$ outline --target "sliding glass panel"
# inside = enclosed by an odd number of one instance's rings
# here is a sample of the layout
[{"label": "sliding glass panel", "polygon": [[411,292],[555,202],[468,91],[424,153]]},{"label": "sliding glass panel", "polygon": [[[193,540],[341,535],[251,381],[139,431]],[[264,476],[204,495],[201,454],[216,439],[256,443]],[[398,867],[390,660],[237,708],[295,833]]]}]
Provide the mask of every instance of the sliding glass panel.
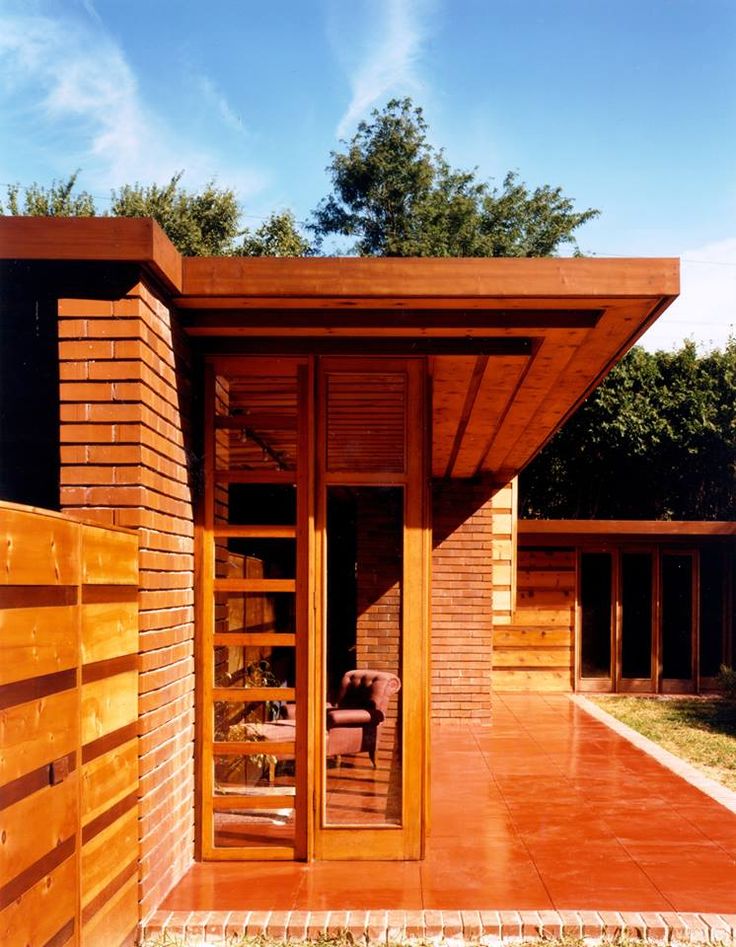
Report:
[{"label": "sliding glass panel", "polygon": [[693,556],[689,553],[678,554],[664,553],[661,559],[661,585],[662,673],[664,679],[690,680],[692,675],[693,595]]},{"label": "sliding glass panel", "polygon": [[621,677],[625,679],[650,679],[652,675],[653,579],[653,558],[650,552],[624,552],[621,557],[622,657]]},{"label": "sliding glass panel", "polygon": [[403,529],[403,488],[331,486],[327,488],[327,642],[326,745],[324,765],[326,769],[325,824],[401,825],[402,799],[402,757],[401,696]]},{"label": "sliding glass panel", "polygon": [[581,627],[581,663],[580,672],[582,678],[611,678],[612,562],[611,553],[600,553],[582,553],[580,563]]}]

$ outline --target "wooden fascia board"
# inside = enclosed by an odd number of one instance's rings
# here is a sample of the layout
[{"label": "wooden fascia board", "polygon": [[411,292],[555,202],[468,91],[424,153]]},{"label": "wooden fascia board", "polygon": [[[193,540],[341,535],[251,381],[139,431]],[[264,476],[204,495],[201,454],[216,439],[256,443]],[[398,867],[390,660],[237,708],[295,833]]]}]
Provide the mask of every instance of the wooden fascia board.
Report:
[{"label": "wooden fascia board", "polygon": [[635,520],[528,520],[518,519],[518,541],[532,541],[537,538],[568,538],[572,541],[580,537],[604,538],[609,537],[632,537],[637,536],[649,538],[698,537],[736,537],[736,522],[726,521],[673,521]]},{"label": "wooden fascia board", "polygon": [[0,258],[14,260],[135,263],[147,270],[173,295],[181,292],[182,270],[182,258],[158,224],[150,218],[121,218],[99,217],[80,218],[42,217],[0,217]]},{"label": "wooden fascia board", "polygon": [[484,299],[552,297],[556,298],[652,296],[679,294],[679,260],[671,258],[623,259],[553,258],[495,259],[421,258],[184,258],[182,297],[225,297],[248,296],[279,299],[292,298],[311,299],[329,307],[331,300],[410,299],[415,298]]}]

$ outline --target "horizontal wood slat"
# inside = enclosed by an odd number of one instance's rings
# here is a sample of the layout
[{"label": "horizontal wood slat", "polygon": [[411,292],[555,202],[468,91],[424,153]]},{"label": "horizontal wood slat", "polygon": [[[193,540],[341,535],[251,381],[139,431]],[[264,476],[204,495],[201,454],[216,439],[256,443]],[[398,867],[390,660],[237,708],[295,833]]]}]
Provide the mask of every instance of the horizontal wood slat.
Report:
[{"label": "horizontal wood slat", "polygon": [[268,579],[246,578],[221,578],[214,580],[214,592],[226,591],[237,592],[250,592],[254,593],[271,592],[291,593],[295,591],[296,584],[294,579]]},{"label": "horizontal wood slat", "polygon": [[295,750],[295,745],[293,741],[284,741],[265,740],[249,742],[213,742],[212,747],[213,756],[228,756],[269,755],[289,757],[294,756]]},{"label": "horizontal wood slat", "polygon": [[224,796],[214,795],[212,804],[214,811],[227,811],[241,809],[278,809],[295,808],[295,795],[279,794],[281,795],[245,796]]},{"label": "horizontal wood slat", "polygon": [[226,688],[218,687],[213,689],[212,695],[214,700],[220,701],[239,702],[284,701],[294,701],[296,697],[296,688],[284,687],[256,687]]},{"label": "horizontal wood slat", "polygon": [[244,632],[224,632],[215,634],[213,638],[214,645],[237,646],[261,646],[296,647],[296,635],[288,633]]},{"label": "horizontal wood slat", "polygon": [[[0,944],[30,943],[44,947],[80,942],[79,899],[90,905],[97,895],[84,888],[90,878],[106,897],[86,919],[95,924],[97,912],[105,915],[118,894],[115,881],[125,868],[126,900],[117,899],[119,917],[109,929],[118,932],[104,942],[116,947],[131,936],[137,926],[138,648],[138,546],[136,534],[83,524],[59,515],[0,503],[0,530],[6,540],[0,558],[6,584],[0,586],[0,800],[3,828],[3,861],[0,870]],[[115,835],[115,825],[124,821],[128,831]],[[96,857],[86,850],[88,845],[99,847]],[[84,934],[81,942],[101,944]],[[81,834],[82,850],[76,848]]]},{"label": "horizontal wood slat", "polygon": [[218,538],[247,538],[270,539],[293,539],[296,535],[296,527],[281,525],[234,525],[222,526],[216,525],[213,530],[214,536]]}]

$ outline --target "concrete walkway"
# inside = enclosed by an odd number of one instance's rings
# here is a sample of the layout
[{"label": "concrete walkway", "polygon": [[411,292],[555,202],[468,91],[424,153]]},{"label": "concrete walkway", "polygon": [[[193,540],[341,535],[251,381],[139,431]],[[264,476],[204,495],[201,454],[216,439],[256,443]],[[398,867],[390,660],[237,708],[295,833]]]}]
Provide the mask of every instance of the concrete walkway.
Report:
[{"label": "concrete walkway", "polygon": [[496,695],[493,727],[441,726],[435,729],[432,770],[432,831],[425,860],[419,863],[212,863],[195,865],[165,901],[151,924],[171,930],[206,913],[212,923],[223,924],[224,912],[236,912],[240,924],[244,912],[267,912],[277,928],[308,912],[363,915],[365,911],[419,912],[543,912],[555,912],[556,924],[564,916],[604,918],[617,911],[671,920],[675,914],[736,915],[736,815],[653,759],[565,696]]}]

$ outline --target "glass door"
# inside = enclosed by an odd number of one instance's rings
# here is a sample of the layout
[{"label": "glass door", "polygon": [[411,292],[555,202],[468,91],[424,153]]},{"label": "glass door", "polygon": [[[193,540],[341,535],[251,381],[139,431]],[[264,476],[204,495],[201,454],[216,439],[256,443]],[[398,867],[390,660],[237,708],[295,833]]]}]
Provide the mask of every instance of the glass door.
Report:
[{"label": "glass door", "polygon": [[319,811],[314,850],[319,858],[414,859],[422,857],[425,797],[429,537],[426,490],[423,359],[324,359],[320,361],[317,531],[323,573],[319,582],[321,606],[315,732],[319,733],[317,761]]},{"label": "glass door", "polygon": [[613,596],[615,559],[611,552],[603,551],[582,551],[579,560],[579,606],[578,625],[579,629],[578,680],[578,690],[582,692],[606,692],[612,690],[613,684],[612,658],[614,651],[615,610]]},{"label": "glass door", "polygon": [[661,616],[660,635],[661,687],[664,692],[686,693],[694,691],[697,678],[697,633],[698,629],[697,590],[697,552],[690,550],[663,550],[661,556]]},{"label": "glass door", "polygon": [[308,365],[295,359],[214,359],[207,367],[206,475],[200,558],[200,617],[198,639],[198,727],[200,738],[201,855],[207,859],[307,858],[307,793],[304,734],[306,686],[305,669],[309,616],[306,600],[308,493],[306,482],[309,390]]},{"label": "glass door", "polygon": [[656,690],[655,671],[656,666],[655,657],[656,638],[654,632],[657,623],[656,602],[656,557],[652,550],[623,550],[620,556],[619,607],[618,626],[618,661],[616,690],[622,692],[651,692]]}]

